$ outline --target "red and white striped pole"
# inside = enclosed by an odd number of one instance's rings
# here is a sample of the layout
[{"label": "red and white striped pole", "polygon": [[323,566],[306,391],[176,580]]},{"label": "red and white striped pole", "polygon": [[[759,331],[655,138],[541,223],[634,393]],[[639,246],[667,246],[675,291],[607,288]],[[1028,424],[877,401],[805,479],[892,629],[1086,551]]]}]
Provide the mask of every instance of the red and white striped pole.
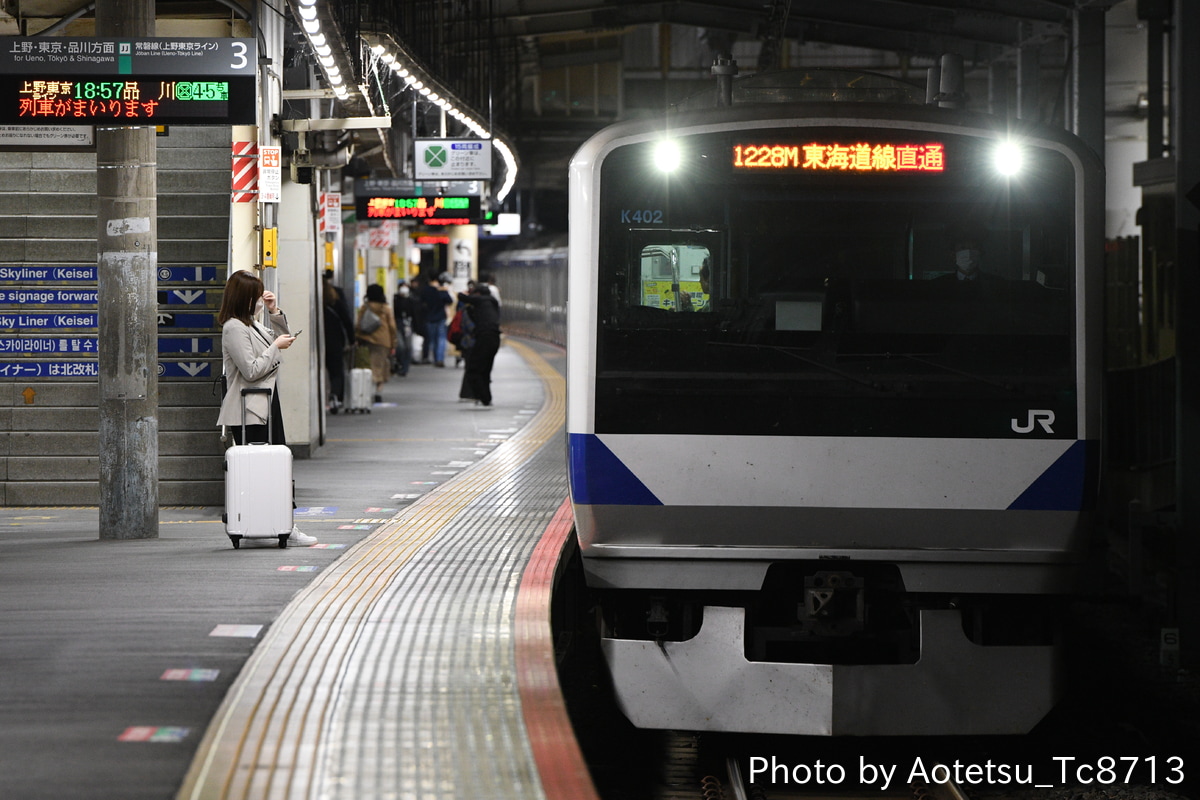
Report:
[{"label": "red and white striped pole", "polygon": [[231,203],[248,203],[257,201],[258,189],[258,146],[256,141],[233,141],[232,146],[232,170]]}]

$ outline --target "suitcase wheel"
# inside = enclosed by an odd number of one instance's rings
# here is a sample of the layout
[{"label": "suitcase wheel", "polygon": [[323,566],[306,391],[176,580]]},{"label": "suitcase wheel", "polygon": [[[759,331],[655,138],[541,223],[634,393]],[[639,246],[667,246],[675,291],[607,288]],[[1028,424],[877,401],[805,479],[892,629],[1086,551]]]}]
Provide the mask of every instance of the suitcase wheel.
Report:
[{"label": "suitcase wheel", "polygon": [[290,531],[289,534],[278,535],[279,544],[279,548],[284,549],[287,547],[288,540],[290,536]]},{"label": "suitcase wheel", "polygon": [[241,536],[237,535],[229,535],[234,549],[240,549]]}]

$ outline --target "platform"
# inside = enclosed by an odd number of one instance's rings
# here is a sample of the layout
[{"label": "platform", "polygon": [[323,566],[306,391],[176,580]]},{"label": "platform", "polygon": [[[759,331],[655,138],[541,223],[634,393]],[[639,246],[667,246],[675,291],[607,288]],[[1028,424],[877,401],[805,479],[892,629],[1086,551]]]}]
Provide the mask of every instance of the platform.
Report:
[{"label": "platform", "polygon": [[[553,657],[518,645],[549,635],[538,623],[537,597],[548,596],[544,574],[526,576],[526,634],[517,635],[519,590],[531,555],[548,529],[563,537],[570,524],[559,513],[566,495],[560,350],[510,340],[497,357],[492,408],[456,401],[462,369],[415,366],[407,378],[392,378],[371,414],[328,417],[328,443],[312,459],[296,461],[297,525],[320,540],[315,548],[230,547],[217,508],[163,509],[158,540],[100,542],[95,508],[0,509],[0,796],[17,798],[299,798],[551,797],[539,763],[558,765],[549,783],[588,790],[587,776],[558,733],[545,734],[546,718],[566,717],[538,696],[522,696],[518,671],[553,665]],[[534,713],[532,744],[525,718]],[[526,686],[538,691],[536,668]]]}]

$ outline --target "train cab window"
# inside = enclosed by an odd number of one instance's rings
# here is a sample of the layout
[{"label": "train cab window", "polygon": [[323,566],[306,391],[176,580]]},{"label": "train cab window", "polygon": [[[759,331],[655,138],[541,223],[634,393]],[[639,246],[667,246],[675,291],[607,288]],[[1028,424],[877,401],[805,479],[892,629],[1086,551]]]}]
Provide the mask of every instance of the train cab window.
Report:
[{"label": "train cab window", "polygon": [[706,245],[684,244],[649,244],[641,249],[638,276],[637,305],[678,312],[708,311],[712,301],[711,290],[711,253]]}]

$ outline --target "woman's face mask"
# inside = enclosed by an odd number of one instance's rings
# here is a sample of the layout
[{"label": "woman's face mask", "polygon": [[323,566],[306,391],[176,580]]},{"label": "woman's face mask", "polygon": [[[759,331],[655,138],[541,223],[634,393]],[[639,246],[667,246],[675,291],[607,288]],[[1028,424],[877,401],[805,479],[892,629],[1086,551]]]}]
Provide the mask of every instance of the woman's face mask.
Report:
[{"label": "woman's face mask", "polygon": [[261,298],[259,298],[254,308],[253,315],[257,317],[261,315],[265,308],[265,301]]}]

